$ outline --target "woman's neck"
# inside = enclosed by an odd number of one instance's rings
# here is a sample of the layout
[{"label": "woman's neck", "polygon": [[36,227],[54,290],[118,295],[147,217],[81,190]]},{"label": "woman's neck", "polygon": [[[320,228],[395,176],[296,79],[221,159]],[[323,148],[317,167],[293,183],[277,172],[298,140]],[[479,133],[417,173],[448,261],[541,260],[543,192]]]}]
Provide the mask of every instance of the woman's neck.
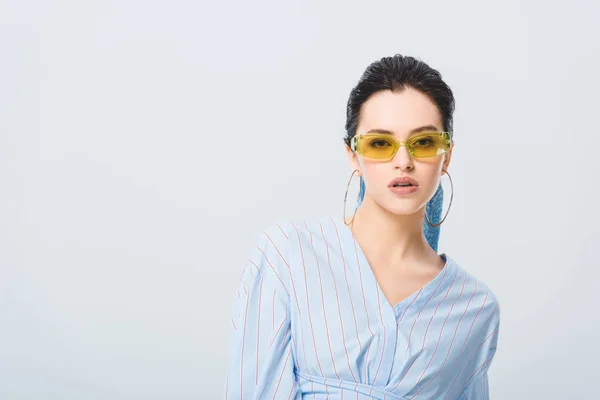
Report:
[{"label": "woman's neck", "polygon": [[354,220],[350,227],[356,239],[366,256],[375,264],[393,267],[399,267],[412,264],[416,261],[424,260],[437,255],[429,245],[423,233],[423,227],[424,209],[411,215],[396,215],[381,207],[372,200],[366,198],[356,214]]}]

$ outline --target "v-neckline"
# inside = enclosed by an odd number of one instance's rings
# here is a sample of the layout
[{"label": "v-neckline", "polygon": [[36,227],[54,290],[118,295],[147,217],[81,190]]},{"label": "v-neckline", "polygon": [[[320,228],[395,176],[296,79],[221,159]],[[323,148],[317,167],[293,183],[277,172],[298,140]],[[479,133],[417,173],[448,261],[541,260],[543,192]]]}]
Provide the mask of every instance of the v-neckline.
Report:
[{"label": "v-neckline", "polygon": [[351,229],[342,221],[332,218],[337,225],[341,225],[347,236],[355,248],[358,257],[357,261],[360,274],[365,274],[369,281],[376,286],[377,291],[384,301],[388,308],[392,309],[396,313],[406,310],[407,306],[416,306],[431,297],[437,291],[441,292],[451,281],[447,278],[454,267],[454,261],[444,253],[438,255],[445,261],[444,266],[435,277],[419,289],[404,299],[393,305],[389,301],[385,295],[359,243]]}]

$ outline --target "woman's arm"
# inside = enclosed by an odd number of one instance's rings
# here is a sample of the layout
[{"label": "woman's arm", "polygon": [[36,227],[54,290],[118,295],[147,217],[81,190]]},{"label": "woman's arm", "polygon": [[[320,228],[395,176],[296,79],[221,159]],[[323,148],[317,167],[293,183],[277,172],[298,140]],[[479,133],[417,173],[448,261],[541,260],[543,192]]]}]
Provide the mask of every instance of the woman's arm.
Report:
[{"label": "woman's arm", "polygon": [[500,310],[498,305],[491,317],[491,323],[488,328],[493,331],[488,335],[489,339],[484,342],[485,346],[480,357],[484,359],[484,360],[479,367],[460,395],[458,400],[471,400],[478,399],[489,400],[489,386],[488,371],[496,353],[500,321]]},{"label": "woman's arm", "polygon": [[234,299],[234,308],[231,324],[229,362],[226,384],[225,399],[241,399],[246,400],[262,398],[293,399],[302,397],[295,379],[291,329],[288,309],[289,297],[282,280],[282,270],[278,268],[282,262],[282,255],[276,247],[271,237],[267,236],[267,240],[262,240],[255,248],[242,273],[239,287]]},{"label": "woman's arm", "polygon": [[460,396],[458,400],[472,400],[476,399],[481,400],[489,400],[489,384],[487,370],[475,377],[471,382],[463,391]]}]

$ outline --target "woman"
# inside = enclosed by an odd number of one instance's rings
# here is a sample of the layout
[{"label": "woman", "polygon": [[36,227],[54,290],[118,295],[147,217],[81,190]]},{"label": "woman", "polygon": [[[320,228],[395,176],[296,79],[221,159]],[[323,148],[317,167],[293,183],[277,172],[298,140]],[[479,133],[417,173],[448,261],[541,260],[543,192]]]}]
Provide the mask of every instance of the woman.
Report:
[{"label": "woman", "polygon": [[496,351],[499,323],[498,301],[491,291],[446,254],[437,255],[438,228],[445,218],[441,218],[441,178],[447,175],[453,147],[452,128],[454,101],[452,92],[435,69],[414,58],[397,55],[379,60],[369,66],[352,92],[348,101],[345,143],[353,177],[360,176],[361,192],[353,214],[340,219],[328,217],[307,221],[287,221],[276,224],[264,232],[245,267],[235,301],[232,323],[230,360],[226,386],[227,399],[489,399],[487,372]]}]

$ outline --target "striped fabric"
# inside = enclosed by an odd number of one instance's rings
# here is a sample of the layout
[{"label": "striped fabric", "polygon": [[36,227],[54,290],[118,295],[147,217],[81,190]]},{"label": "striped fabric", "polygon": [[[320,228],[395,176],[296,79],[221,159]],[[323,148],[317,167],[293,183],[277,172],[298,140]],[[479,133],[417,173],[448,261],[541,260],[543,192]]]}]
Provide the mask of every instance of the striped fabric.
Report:
[{"label": "striped fabric", "polygon": [[434,279],[415,293],[394,306],[388,303],[350,229],[341,221],[329,217],[307,222],[282,222],[271,227],[262,234],[243,270],[235,301],[231,326],[229,365],[226,381],[225,399],[488,399],[488,370],[496,350],[500,314],[496,297],[483,283],[466,272],[454,260],[442,253],[446,266]]}]

